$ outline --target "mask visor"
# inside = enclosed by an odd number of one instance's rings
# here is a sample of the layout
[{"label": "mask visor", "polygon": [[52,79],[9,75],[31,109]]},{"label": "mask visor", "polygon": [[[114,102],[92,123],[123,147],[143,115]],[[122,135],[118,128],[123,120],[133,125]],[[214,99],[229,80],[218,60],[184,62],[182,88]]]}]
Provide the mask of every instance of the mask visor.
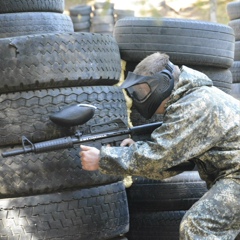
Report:
[{"label": "mask visor", "polygon": [[151,89],[147,83],[142,83],[140,84],[134,85],[128,88],[127,90],[131,97],[136,100],[136,101],[141,102],[145,100],[150,96],[151,90]]}]

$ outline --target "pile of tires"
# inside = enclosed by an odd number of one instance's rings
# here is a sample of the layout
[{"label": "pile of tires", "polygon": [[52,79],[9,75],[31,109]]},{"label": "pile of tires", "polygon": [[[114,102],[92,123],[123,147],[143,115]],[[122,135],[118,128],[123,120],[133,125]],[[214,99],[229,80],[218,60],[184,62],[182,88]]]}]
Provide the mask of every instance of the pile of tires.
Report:
[{"label": "pile of tires", "polygon": [[[233,63],[235,42],[233,29],[225,25],[214,23],[182,19],[162,18],[147,18],[131,17],[121,19],[115,24],[114,35],[120,49],[121,58],[126,62],[126,72],[133,71],[136,65],[143,59],[149,55],[156,52],[163,52],[169,55],[172,62],[180,66],[183,65],[202,71],[212,79],[215,86],[227,93],[231,93],[232,79],[232,74],[230,70]],[[200,179],[196,167],[191,171],[186,171],[173,177],[160,181],[151,180],[139,177],[133,177],[133,183],[131,187],[127,189],[130,217],[130,230],[127,234],[128,240],[140,240],[179,239],[179,225],[185,213],[207,190],[205,182]],[[150,122],[161,121],[163,116],[155,116],[148,120],[142,117],[132,105],[130,119],[133,125],[139,125]],[[148,140],[151,134],[145,134],[141,140]]]},{"label": "pile of tires", "polygon": [[89,32],[113,35],[114,25],[119,19],[135,15],[133,10],[127,10],[115,9],[113,3],[107,2],[95,2],[92,6],[83,4],[77,5],[70,8],[69,11],[70,18],[72,19],[74,30],[76,32]]},{"label": "pile of tires", "polygon": [[207,191],[206,184],[200,178],[198,172],[194,170],[195,171],[184,172],[173,177],[160,181],[147,179],[140,177],[134,177],[132,186],[127,189],[127,193],[129,205],[130,219],[130,230],[127,234],[128,239],[133,240],[145,240],[170,239],[179,240],[179,228],[182,218],[188,209]]},{"label": "pile of tires", "polygon": [[232,66],[230,70],[231,70],[233,77],[232,91],[231,95],[235,97],[240,100],[240,4],[239,0],[234,2],[229,2],[227,5],[227,12],[230,20],[228,24],[234,31],[235,35],[235,48],[234,61]]},{"label": "pile of tires", "polygon": [[[97,124],[96,129],[108,121],[120,119],[127,124],[127,114],[126,103],[122,90],[116,86],[120,78],[121,72],[121,62],[118,45],[113,37],[94,33],[74,32],[72,22],[69,16],[62,16],[64,0],[33,0],[21,1],[9,0],[7,4],[5,0],[0,0],[0,19],[12,19],[5,22],[6,27],[0,29],[0,109],[0,153],[10,150],[22,148],[22,138],[23,134],[32,143],[73,135],[78,130],[84,133],[89,131],[89,127]],[[0,190],[0,239],[60,239],[99,240],[112,239],[125,240],[124,234],[129,231],[129,215],[126,191],[122,177],[104,175],[97,171],[89,172],[83,170],[79,156],[80,147],[76,146],[74,148],[54,151],[46,153],[20,155],[1,159]],[[66,107],[80,103],[90,104],[97,107],[93,118],[83,125],[70,128],[57,126],[49,120],[50,115]],[[102,143],[96,142],[95,146],[100,147]]]},{"label": "pile of tires", "polygon": [[73,32],[73,25],[71,20],[69,16],[62,14],[64,9],[64,4],[63,0],[58,1],[50,0],[48,4],[46,1],[20,1],[16,2],[11,0],[7,2],[2,0],[0,2],[0,26],[1,24],[0,33],[0,38],[4,38],[34,34],[48,33],[59,32]]},{"label": "pile of tires", "polygon": [[71,19],[73,23],[74,31],[77,32],[90,32],[91,20],[91,16],[92,10],[91,6],[85,5],[76,5],[78,6],[71,7],[69,10],[69,14]]},{"label": "pile of tires", "polygon": [[96,2],[93,6],[93,16],[91,19],[91,32],[106,34],[108,34],[112,35],[114,27],[115,22],[114,13],[114,5],[113,3],[105,2]]}]

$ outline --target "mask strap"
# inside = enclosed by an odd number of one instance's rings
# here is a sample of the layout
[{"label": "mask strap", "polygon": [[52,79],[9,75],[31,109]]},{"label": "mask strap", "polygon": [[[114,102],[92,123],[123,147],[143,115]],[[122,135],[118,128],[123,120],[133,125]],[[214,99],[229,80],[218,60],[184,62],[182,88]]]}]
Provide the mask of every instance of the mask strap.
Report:
[{"label": "mask strap", "polygon": [[171,72],[172,75],[174,68],[174,64],[169,61],[165,68],[166,69]]}]

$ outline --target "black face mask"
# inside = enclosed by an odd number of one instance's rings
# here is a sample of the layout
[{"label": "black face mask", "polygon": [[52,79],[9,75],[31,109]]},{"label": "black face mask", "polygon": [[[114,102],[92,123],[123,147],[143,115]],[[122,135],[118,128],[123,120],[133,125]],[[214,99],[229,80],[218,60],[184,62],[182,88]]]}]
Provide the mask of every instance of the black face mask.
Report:
[{"label": "black face mask", "polygon": [[166,69],[151,76],[145,76],[137,75],[131,72],[129,72],[125,81],[120,87],[126,89],[128,93],[132,99],[134,105],[141,115],[147,119],[150,119],[154,114],[162,102],[164,100],[169,97],[173,89],[174,85],[174,79],[172,74],[173,70],[173,65],[172,67],[169,63],[166,68]]}]

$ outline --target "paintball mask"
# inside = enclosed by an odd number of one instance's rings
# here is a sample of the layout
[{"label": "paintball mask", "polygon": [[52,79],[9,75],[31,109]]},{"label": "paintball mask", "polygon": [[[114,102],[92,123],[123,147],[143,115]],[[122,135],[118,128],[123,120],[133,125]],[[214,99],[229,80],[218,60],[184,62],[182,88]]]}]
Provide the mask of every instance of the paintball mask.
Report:
[{"label": "paintball mask", "polygon": [[165,69],[151,76],[147,76],[137,75],[132,72],[128,72],[127,78],[121,86],[121,88],[126,89],[128,93],[132,99],[134,105],[140,114],[147,119],[150,119],[156,111],[164,99],[169,97],[174,87],[174,79],[172,73],[173,73],[174,65],[169,61]]}]

